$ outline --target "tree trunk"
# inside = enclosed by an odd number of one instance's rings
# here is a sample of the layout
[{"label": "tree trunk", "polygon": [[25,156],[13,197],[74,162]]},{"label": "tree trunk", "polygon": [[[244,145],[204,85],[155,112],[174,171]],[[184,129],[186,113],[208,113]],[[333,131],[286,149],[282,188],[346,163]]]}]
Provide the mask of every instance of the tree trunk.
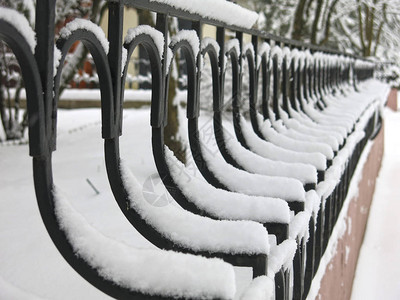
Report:
[{"label": "tree trunk", "polygon": [[[179,134],[179,120],[178,116],[179,112],[179,102],[175,100],[177,94],[177,90],[178,86],[177,79],[172,75],[173,71],[171,70],[169,79],[167,109],[168,112],[167,117],[167,124],[164,130],[164,141],[166,145],[175,155],[182,163],[186,163],[186,147],[180,139]],[[147,10],[138,10],[139,22],[140,24],[149,25],[153,27],[155,26],[151,13]],[[169,32],[171,36],[176,33],[177,29],[175,28],[169,22]],[[170,63],[177,65],[178,58],[175,56],[175,60]],[[144,51],[143,49],[139,49],[139,51]]]},{"label": "tree trunk", "polygon": [[[172,64],[170,72],[168,91],[168,104],[167,125],[164,129],[164,137],[165,143],[180,161],[185,164],[186,162],[186,145],[182,143],[180,139],[179,132],[179,107],[180,103],[176,100],[178,85],[177,78],[174,77],[173,70],[174,67],[179,68],[179,56],[178,58],[179,53],[178,52],[171,63]],[[169,32],[172,37],[179,30],[169,21]]]},{"label": "tree trunk", "polygon": [[315,12],[315,15],[314,20],[312,25],[311,38],[311,42],[312,44],[316,44],[317,35],[318,29],[318,24],[320,19],[323,3],[325,1],[321,0],[317,0],[317,8]]},{"label": "tree trunk", "polygon": [[304,20],[303,15],[307,0],[299,0],[299,1],[296,8],[294,19],[292,35],[292,38],[297,40],[301,40],[303,32],[302,32],[304,25]]},{"label": "tree trunk", "polygon": [[318,44],[323,45],[328,42],[330,34],[331,21],[333,13],[335,9],[335,7],[338,2],[338,0],[334,0],[329,8],[329,9],[325,25],[324,36],[323,40]]}]

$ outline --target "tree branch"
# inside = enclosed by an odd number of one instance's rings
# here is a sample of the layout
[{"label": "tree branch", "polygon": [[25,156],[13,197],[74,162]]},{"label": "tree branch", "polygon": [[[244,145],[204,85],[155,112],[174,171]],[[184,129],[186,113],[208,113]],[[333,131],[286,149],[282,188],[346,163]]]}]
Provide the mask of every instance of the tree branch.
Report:
[{"label": "tree branch", "polygon": [[366,35],[366,36],[368,43],[365,54],[365,56],[369,56],[371,55],[371,51],[372,43],[374,35],[373,31],[374,27],[375,11],[375,7],[373,6],[370,11],[369,16],[369,23],[367,23],[366,30],[367,30]]},{"label": "tree branch", "polygon": [[357,1],[358,5],[357,11],[358,13],[358,19],[359,31],[359,35],[360,39],[361,47],[363,50],[365,47],[365,45],[363,31],[362,13],[362,10],[361,5],[359,0]]},{"label": "tree branch", "polygon": [[346,37],[349,41],[351,43],[352,47],[359,51],[362,51],[362,46],[360,47],[353,39],[352,34],[347,32],[343,25],[341,20],[340,19],[336,20],[338,21],[339,26],[342,31],[342,32]]},{"label": "tree branch", "polygon": [[382,31],[383,29],[384,24],[387,22],[386,10],[387,4],[385,3],[384,2],[382,10],[383,16],[382,20],[379,25],[377,33],[375,45],[373,53],[373,56],[376,56],[377,52],[377,49],[379,45]]}]

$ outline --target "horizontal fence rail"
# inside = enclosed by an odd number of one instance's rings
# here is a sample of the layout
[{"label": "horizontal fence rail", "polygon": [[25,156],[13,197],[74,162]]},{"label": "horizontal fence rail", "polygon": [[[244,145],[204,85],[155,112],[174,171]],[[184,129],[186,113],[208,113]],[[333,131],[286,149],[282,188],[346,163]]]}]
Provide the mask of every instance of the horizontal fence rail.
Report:
[{"label": "horizontal fence rail", "polygon": [[[87,20],[77,19],[63,27],[55,44],[55,0],[37,1],[35,33],[17,12],[1,7],[0,22],[0,37],[13,51],[20,65],[27,95],[27,109],[29,116],[29,145],[33,163],[35,191],[42,219],[52,240],[67,262],[85,279],[104,293],[119,299],[137,298],[142,299],[191,298],[230,299],[233,291],[225,292],[227,286],[233,285],[231,265],[251,267],[255,280],[273,279],[276,299],[305,299],[347,194],[351,179],[364,146],[381,128],[376,101],[346,101],[346,96],[358,92],[363,82],[374,77],[375,63],[357,56],[284,38],[232,23],[219,19],[218,14],[209,16],[195,6],[191,9],[161,1],[134,0],[108,1],[108,39],[99,27]],[[143,255],[121,246],[110,260],[95,255],[94,245],[83,245],[75,240],[78,235],[85,237],[91,232],[66,204],[53,179],[52,156],[57,144],[57,115],[61,76],[65,60],[70,48],[80,40],[91,54],[97,70],[101,95],[102,134],[108,179],[115,199],[126,218],[138,232],[157,247],[184,253],[163,260],[153,253]],[[129,60],[138,45],[146,51],[151,68],[151,118],[153,155],[160,178],[176,202],[185,209],[158,214],[141,205],[134,188],[135,180],[121,160],[119,138],[123,132],[123,98]],[[197,168],[204,177],[204,188],[227,199],[242,197],[218,212],[212,203],[201,203],[179,177],[179,165],[174,154],[165,145],[164,132],[168,115],[168,89],[172,74],[173,59],[177,56],[184,61],[187,91],[186,111],[190,150]],[[131,255],[148,261],[148,270],[167,269],[184,264],[186,274],[197,274],[191,283],[178,282],[164,288],[154,287],[159,271],[147,272],[149,284],[137,283],[129,273],[119,272],[119,258],[130,251]],[[225,171],[207,154],[199,125],[200,108],[206,106],[213,111],[213,135],[226,167]],[[128,6],[156,13],[155,27],[140,25],[123,36],[124,11]],[[181,228],[170,226],[177,219],[192,222],[196,227],[209,226],[216,231],[191,241]],[[290,125],[299,128],[307,127],[310,133],[294,147],[289,132],[282,127]],[[185,21],[188,28],[170,36],[168,25],[172,17]],[[235,239],[224,238],[218,247],[208,242],[225,231],[236,232]],[[235,137],[229,136],[224,126],[226,112],[231,113]],[[225,280],[201,268],[202,264],[222,270]],[[215,37],[203,37],[204,24],[215,27]],[[206,79],[209,85],[211,101],[207,102],[201,95]],[[260,217],[239,210],[250,211],[253,204],[266,212]],[[207,289],[207,280],[222,280],[216,291]],[[262,171],[247,163],[252,159],[265,167]],[[19,27],[5,17],[5,12],[19,20]],[[230,2],[227,8],[251,15]],[[344,148],[349,155],[344,160],[336,159]],[[210,75],[207,79],[204,63],[207,58]],[[325,180],[339,172],[338,181]],[[99,239],[97,246],[107,245],[107,241]],[[208,258],[219,258],[225,261],[213,261]],[[270,244],[268,234],[276,241]],[[188,254],[204,256],[196,259]],[[190,289],[197,284],[204,288]]]}]

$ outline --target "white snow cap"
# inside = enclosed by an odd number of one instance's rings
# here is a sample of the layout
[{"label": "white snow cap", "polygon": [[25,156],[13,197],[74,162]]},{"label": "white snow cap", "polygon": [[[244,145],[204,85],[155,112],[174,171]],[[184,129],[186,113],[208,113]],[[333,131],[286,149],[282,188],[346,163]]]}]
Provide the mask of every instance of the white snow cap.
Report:
[{"label": "white snow cap", "polygon": [[205,18],[213,19],[230,25],[234,25],[247,28],[251,28],[258,20],[258,14],[250,10],[244,8],[234,3],[223,0],[193,0],[189,1],[185,0],[150,0],[150,2],[155,2],[169,5],[173,7],[199,15]]},{"label": "white snow cap", "polygon": [[161,234],[175,243],[183,247],[197,251],[216,252],[234,254],[269,254],[268,233],[262,224],[250,221],[219,221],[193,214],[174,205],[168,205],[161,208],[150,205],[143,196],[142,189],[137,180],[122,160],[120,167],[123,180],[129,196],[129,205],[133,209],[147,222]]},{"label": "white snow cap", "polygon": [[168,46],[167,51],[167,56],[165,61],[166,67],[166,71],[168,75],[169,71],[171,64],[172,61],[174,56],[172,51]]},{"label": "white snow cap", "polygon": [[301,56],[301,54],[299,50],[295,48],[296,49],[291,50],[291,52],[290,56],[294,63],[294,67],[296,71],[299,65],[299,60]]},{"label": "white snow cap", "polygon": [[208,166],[218,180],[228,188],[229,190],[248,195],[269,197],[283,199],[289,202],[295,201],[305,202],[305,192],[302,183],[298,180],[293,178],[263,175],[250,173],[236,168],[226,162],[221,155],[213,155],[205,149],[205,145],[201,144],[201,145],[204,150],[204,158]]},{"label": "white snow cap", "polygon": [[[307,153],[290,150],[279,147],[272,143],[266,141],[259,138],[252,129],[250,124],[247,124],[247,122],[242,115],[240,119],[241,123],[241,127],[243,135],[245,136],[251,150],[261,156],[280,161],[310,164],[314,166],[319,170],[325,170],[326,166],[326,158],[320,153]],[[274,116],[273,112],[271,110],[269,114],[270,118]]]},{"label": "white snow cap", "polygon": [[202,39],[201,44],[201,50],[203,50],[208,46],[210,45],[213,46],[217,54],[219,54],[220,50],[220,46],[219,45],[215,39],[208,37],[206,37]]},{"label": "white snow cap", "polygon": [[292,264],[294,256],[296,252],[297,248],[297,244],[295,240],[291,239],[287,239],[278,245],[272,248],[269,258],[268,265],[268,276],[273,278],[276,273],[282,268],[285,269],[289,269]]},{"label": "white snow cap", "polygon": [[57,72],[57,68],[59,67],[61,56],[62,58],[62,54],[60,50],[56,47],[54,47],[54,54],[53,61],[54,59],[53,68],[53,75],[56,76]]},{"label": "white snow cap", "polygon": [[317,193],[315,190],[311,190],[306,193],[306,208],[305,206],[306,211],[307,211],[314,214],[316,216],[318,212],[321,200],[321,198]]},{"label": "white snow cap", "polygon": [[305,59],[307,63],[307,66],[312,66],[314,62],[314,60],[313,56],[309,50],[308,49],[304,51],[305,55]]},{"label": "white snow cap", "polygon": [[254,59],[255,54],[253,44],[251,43],[247,43],[243,45],[243,49],[242,52],[244,56],[248,50],[249,51],[250,51]]},{"label": "white snow cap", "polygon": [[237,55],[239,56],[240,55],[240,51],[239,40],[235,38],[228,40],[225,44],[225,53],[232,50],[233,49],[235,50]]},{"label": "white snow cap", "polygon": [[30,48],[33,54],[34,53],[36,45],[35,33],[31,27],[30,27],[29,23],[25,17],[25,16],[18,12],[12,9],[3,7],[0,7],[0,19],[8,23],[18,31],[23,36],[30,47]]},{"label": "white snow cap", "polygon": [[267,54],[267,58],[268,60],[269,56],[271,49],[270,45],[266,42],[263,42],[259,47],[258,55],[259,54],[261,56],[265,54],[266,56]]},{"label": "white snow cap", "polygon": [[202,257],[168,251],[148,249],[136,249],[105,236],[89,225],[82,215],[75,211],[63,194],[57,188],[53,188],[56,215],[62,229],[66,232],[67,238],[73,248],[75,254],[83,259],[98,272],[101,277],[113,281],[117,285],[136,291],[151,295],[160,295],[172,297],[215,299],[213,298],[232,299],[235,293],[235,277],[233,267],[219,259],[206,259]]},{"label": "white snow cap", "polygon": [[305,53],[303,51],[299,51],[298,58],[298,62],[300,70],[301,72],[304,69],[306,57]]},{"label": "white snow cap", "polygon": [[276,55],[277,59],[278,67],[281,68],[283,57],[282,49],[278,46],[274,46],[271,51],[271,56],[272,60]]},{"label": "white snow cap", "polygon": [[274,288],[275,290],[274,282],[270,277],[263,275],[265,276],[260,276],[255,278],[241,295],[240,300],[270,300],[274,299]]},{"label": "white snow cap", "polygon": [[196,31],[192,30],[180,30],[176,35],[172,37],[170,45],[171,48],[179,42],[183,40],[186,40],[190,45],[194,54],[195,59],[196,58],[198,54],[200,45],[199,38],[197,35]]},{"label": "white snow cap", "polygon": [[123,47],[122,49],[121,58],[121,75],[122,77],[123,73],[125,67],[127,63],[127,56],[128,52],[126,48]]},{"label": "white snow cap", "polygon": [[99,26],[88,20],[84,19],[77,18],[70,22],[64,27],[60,30],[60,36],[65,39],[69,37],[73,32],[79,29],[80,29],[92,32],[94,34],[101,44],[106,54],[108,54],[109,48],[109,43],[105,36],[105,35],[103,31]]},{"label": "white snow cap", "polygon": [[282,51],[284,58],[285,59],[286,59],[290,60],[291,56],[291,52],[290,48],[285,46]]},{"label": "white snow cap", "polygon": [[269,60],[270,58],[270,46],[268,43],[264,42],[259,46],[257,57],[257,68],[258,70],[260,66],[262,61],[262,58],[264,55],[267,62],[267,66],[269,66],[270,62]]},{"label": "white snow cap", "polygon": [[162,33],[154,28],[148,25],[139,25],[138,27],[132,28],[129,29],[125,38],[124,43],[130,43],[136,37],[141,34],[146,34],[150,36],[153,40],[157,48],[159,53],[160,59],[162,59],[164,50],[164,37]]},{"label": "white snow cap", "polygon": [[309,212],[305,211],[301,211],[294,217],[290,224],[289,229],[289,237],[292,239],[299,239],[303,238],[306,233],[308,233],[309,221],[311,216]]},{"label": "white snow cap", "polygon": [[290,212],[287,202],[280,199],[275,198],[251,196],[215,188],[204,180],[193,176],[189,170],[175,157],[172,151],[165,147],[167,164],[174,180],[182,191],[184,195],[198,207],[217,218],[233,220],[250,220],[262,223],[273,222],[288,224],[290,220]]},{"label": "white snow cap", "polygon": [[248,171],[257,174],[294,178],[300,180],[303,184],[310,183],[317,183],[317,171],[315,167],[309,164],[284,162],[263,157],[254,153],[244,148],[237,140],[233,139],[225,138],[227,149],[234,159]]}]

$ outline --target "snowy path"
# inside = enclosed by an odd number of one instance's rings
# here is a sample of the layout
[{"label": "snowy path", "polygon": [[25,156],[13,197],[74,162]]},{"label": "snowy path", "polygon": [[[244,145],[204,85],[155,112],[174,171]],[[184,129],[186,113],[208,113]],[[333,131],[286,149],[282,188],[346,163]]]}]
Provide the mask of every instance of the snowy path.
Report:
[{"label": "snowy path", "polygon": [[367,300],[380,299],[391,300],[400,299],[400,219],[399,215],[400,209],[400,190],[399,186],[400,166],[400,112],[395,113],[387,109],[385,109],[385,152],[381,171],[377,181],[377,185],[372,204],[365,236],[358,263],[355,280],[353,285],[352,300]]}]

